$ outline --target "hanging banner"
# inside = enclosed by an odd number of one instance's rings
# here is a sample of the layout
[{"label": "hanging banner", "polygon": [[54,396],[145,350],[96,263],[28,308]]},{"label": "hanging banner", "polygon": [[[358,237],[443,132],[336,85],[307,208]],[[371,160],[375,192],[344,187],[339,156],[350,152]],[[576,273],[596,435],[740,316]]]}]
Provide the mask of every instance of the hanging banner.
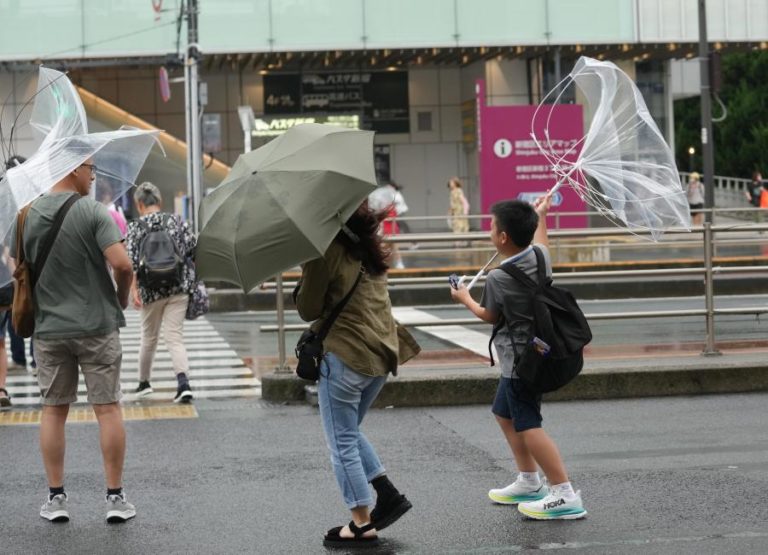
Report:
[{"label": "hanging banner", "polygon": [[[546,158],[539,150],[531,137],[531,124],[537,105],[499,106],[486,106],[485,80],[479,79],[476,84],[477,128],[482,213],[487,214],[494,203],[502,200],[519,199],[532,202],[556,184],[556,176]],[[549,122],[549,135],[556,154],[567,160],[577,160],[579,148],[572,149],[583,135],[583,111],[581,105],[563,104],[555,107]],[[587,206],[570,187],[563,187],[555,194],[550,215],[559,212],[584,212]],[[559,228],[583,228],[588,226],[588,218],[584,215],[559,217]],[[543,137],[544,118],[539,118],[542,128],[536,130],[537,136]],[[550,228],[554,228],[554,218],[548,220]],[[490,224],[484,222],[484,228],[488,229]]]}]

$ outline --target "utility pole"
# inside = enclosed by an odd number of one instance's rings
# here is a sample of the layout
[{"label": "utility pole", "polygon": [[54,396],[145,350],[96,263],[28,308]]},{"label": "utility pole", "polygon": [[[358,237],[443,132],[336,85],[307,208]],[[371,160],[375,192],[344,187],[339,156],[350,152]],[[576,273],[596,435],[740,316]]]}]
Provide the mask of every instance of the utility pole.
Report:
[{"label": "utility pole", "polygon": [[186,118],[187,163],[187,183],[189,218],[195,233],[200,232],[199,211],[200,204],[202,197],[202,157],[198,66],[201,55],[198,46],[198,17],[199,11],[198,0],[187,0],[187,23],[188,37],[184,63]]},{"label": "utility pole", "polygon": [[[710,56],[707,38],[706,7],[706,0],[698,0],[699,32],[700,91],[701,99],[701,134],[703,169],[703,181],[705,188],[705,209],[714,209],[714,150],[712,130],[711,99],[710,71],[709,64]],[[710,211],[705,212],[706,222],[712,223],[714,214]]]}]

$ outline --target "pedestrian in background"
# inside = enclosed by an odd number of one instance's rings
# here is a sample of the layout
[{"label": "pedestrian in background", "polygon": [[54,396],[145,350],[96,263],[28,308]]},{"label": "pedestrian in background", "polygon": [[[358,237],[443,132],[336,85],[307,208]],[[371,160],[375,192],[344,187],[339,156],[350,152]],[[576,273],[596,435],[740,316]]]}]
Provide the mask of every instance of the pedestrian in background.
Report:
[{"label": "pedestrian in background", "polygon": [[5,344],[5,334],[6,328],[10,320],[10,311],[13,295],[13,287],[12,270],[10,264],[10,256],[7,248],[0,244],[0,410],[7,410],[11,405],[11,398],[6,388],[6,384],[8,369],[8,356]]},{"label": "pedestrian in background", "polygon": [[[396,374],[398,365],[417,353],[419,348],[403,329],[399,334],[393,315],[387,285],[387,254],[378,232],[379,220],[366,201],[349,220],[322,257],[304,264],[296,298],[297,310],[304,321],[314,321],[311,328],[317,332],[333,309],[349,292],[354,291],[324,341],[325,352],[320,369],[318,396],[321,419],[337,482],[353,520],[349,524],[329,530],[324,539],[324,546],[347,548],[371,546],[378,544],[377,533],[393,523],[411,508],[411,504],[391,482],[374,448],[359,428],[390,373]],[[373,500],[369,482],[378,495],[372,512]]]},{"label": "pedestrian in background", "polygon": [[[24,339],[16,334],[12,324],[12,320],[10,312],[7,319],[7,330],[10,341],[11,361],[8,369],[22,369],[26,370],[27,366],[25,343]],[[25,162],[27,158],[17,155],[10,157],[6,163],[6,170],[19,165]],[[29,349],[30,365],[33,375],[36,375],[36,364],[34,358],[33,340],[30,337]],[[5,257],[6,263],[12,275],[14,268],[6,247]]]},{"label": "pedestrian in background", "polygon": [[[183,330],[190,294],[196,286],[195,271],[192,261],[196,245],[196,239],[188,225],[177,216],[162,211],[162,197],[158,187],[146,181],[138,186],[134,194],[134,199],[140,218],[130,223],[126,240],[128,253],[133,264],[134,278],[132,288],[133,307],[141,311],[142,330],[139,360],[139,384],[134,393],[141,397],[154,393],[150,384],[151,372],[160,332],[162,326],[166,348],[170,353],[177,382],[177,389],[174,399],[175,403],[189,403],[193,397],[189,381],[189,361],[184,343]],[[178,275],[160,285],[149,276],[152,253],[144,246],[150,244],[145,241],[151,233],[161,241],[168,237],[177,256]]]},{"label": "pedestrian in background", "polygon": [[125,237],[127,233],[127,221],[121,208],[114,203],[113,198],[113,194],[110,186],[105,186],[101,196],[101,202],[106,206],[109,213],[118,227],[123,237]]},{"label": "pedestrian in background", "polygon": [[[402,193],[402,187],[393,181],[389,183],[377,189],[369,195],[369,207],[377,213],[382,220],[380,231],[384,236],[394,236],[399,234],[401,229],[407,232],[407,222],[398,222],[397,218],[403,215],[409,210]],[[398,243],[390,243],[390,259],[395,269],[405,269]]]},{"label": "pedestrian in background", "polygon": [[747,199],[753,207],[760,207],[760,198],[763,188],[763,179],[760,171],[755,171],[752,175],[752,180],[748,186],[747,191],[744,193]]},{"label": "pedestrian in background", "polygon": [[464,194],[462,184],[458,177],[454,177],[449,180],[448,185],[450,193],[449,218],[450,226],[454,233],[465,233],[469,231],[469,222],[467,217],[469,213],[469,204]]},{"label": "pedestrian in background", "polygon": [[[103,205],[88,197],[97,171],[92,159],[88,159],[55,184],[49,192],[33,201],[23,229],[22,246],[25,260],[35,261],[59,211],[69,207],[41,274],[35,276],[34,300],[35,308],[35,344],[42,409],[40,428],[40,445],[50,492],[39,514],[49,521],[69,521],[68,499],[64,489],[65,428],[70,405],[78,400],[78,367],[84,376],[88,399],[97,418],[107,489],[107,522],[122,522],[135,516],[135,507],[128,502],[123,491],[122,478],[126,441],[121,408],[120,374],[122,355],[119,328],[126,325],[122,310],[127,306],[132,275],[131,266],[119,230]],[[16,222],[14,222],[9,243],[12,257],[16,258]],[[68,145],[77,155],[82,149],[73,141]],[[112,268],[113,276],[109,273],[107,263]]]},{"label": "pedestrian in background", "polygon": [[[505,487],[492,489],[487,493],[494,503],[518,506],[519,511],[530,518],[546,520],[583,518],[587,513],[583,506],[580,493],[573,489],[557,446],[542,427],[541,394],[531,390],[516,373],[517,353],[523,352],[530,338],[533,307],[530,292],[502,269],[494,269],[488,274],[481,302],[476,303],[464,285],[451,290],[452,298],[464,305],[478,318],[495,326],[494,344],[497,350],[502,372],[492,410],[512,452],[518,471],[515,481]],[[548,247],[546,216],[551,203],[551,194],[537,200],[535,207],[518,200],[499,202],[490,209],[493,215],[490,237],[499,254],[506,259],[500,264],[513,263],[533,280],[538,280],[538,262],[534,246],[541,251],[546,267],[546,275],[551,276],[551,265]],[[551,487],[544,483],[538,473],[538,468],[542,469]]]},{"label": "pedestrian in background", "polygon": [[6,388],[6,384],[8,369],[8,355],[5,344],[5,330],[10,319],[10,311],[5,307],[0,307],[0,411],[9,409],[12,404],[10,395]]},{"label": "pedestrian in background", "polygon": [[692,218],[692,224],[695,226],[701,226],[703,222],[704,216],[702,210],[704,206],[704,186],[701,180],[700,174],[696,172],[692,172],[689,177],[687,188],[687,197]]}]

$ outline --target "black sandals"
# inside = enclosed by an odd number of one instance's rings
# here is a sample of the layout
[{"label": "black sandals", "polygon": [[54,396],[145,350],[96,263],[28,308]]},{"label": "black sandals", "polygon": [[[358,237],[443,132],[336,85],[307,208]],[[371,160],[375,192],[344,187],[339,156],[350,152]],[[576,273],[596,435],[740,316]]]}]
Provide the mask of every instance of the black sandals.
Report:
[{"label": "black sandals", "polygon": [[371,523],[361,527],[356,526],[352,520],[348,525],[350,530],[355,536],[351,538],[343,537],[340,534],[343,527],[336,527],[329,530],[326,534],[323,541],[323,546],[331,548],[360,548],[375,547],[379,545],[379,538],[375,536],[366,537],[362,535],[376,527]]}]

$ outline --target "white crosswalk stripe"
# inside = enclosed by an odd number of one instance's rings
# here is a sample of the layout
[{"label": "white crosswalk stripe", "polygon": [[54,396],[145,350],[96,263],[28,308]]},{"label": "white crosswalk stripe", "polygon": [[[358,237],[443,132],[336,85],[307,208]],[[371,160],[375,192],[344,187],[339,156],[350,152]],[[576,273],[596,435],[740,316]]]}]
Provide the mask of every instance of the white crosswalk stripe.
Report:
[{"label": "white crosswalk stripe", "polygon": [[[189,379],[196,399],[254,397],[261,395],[261,383],[251,370],[205,318],[201,317],[196,320],[185,322],[184,335],[190,366]],[[121,376],[121,386],[124,394],[123,403],[137,400],[133,392],[138,384],[138,361],[141,332],[139,313],[129,309],[126,313],[127,326],[121,330],[123,357]],[[165,349],[161,331],[158,347],[153,365],[151,383],[154,393],[142,400],[161,401],[171,401],[176,392],[176,381],[169,352]],[[39,389],[36,378],[30,373],[21,374],[11,371],[7,379],[7,387],[14,406],[39,406]],[[87,403],[85,384],[81,374],[78,389],[78,405]]]},{"label": "white crosswalk stripe", "polygon": [[[456,325],[440,326],[433,326],[426,325],[415,328],[421,331],[458,346],[466,350],[484,357],[489,358],[489,345],[490,331],[482,332],[471,329],[465,326]],[[414,322],[440,322],[441,318],[425,311],[410,307],[393,307],[393,313],[396,319],[404,325],[410,325]],[[492,346],[494,357],[498,360],[495,346]]]}]

